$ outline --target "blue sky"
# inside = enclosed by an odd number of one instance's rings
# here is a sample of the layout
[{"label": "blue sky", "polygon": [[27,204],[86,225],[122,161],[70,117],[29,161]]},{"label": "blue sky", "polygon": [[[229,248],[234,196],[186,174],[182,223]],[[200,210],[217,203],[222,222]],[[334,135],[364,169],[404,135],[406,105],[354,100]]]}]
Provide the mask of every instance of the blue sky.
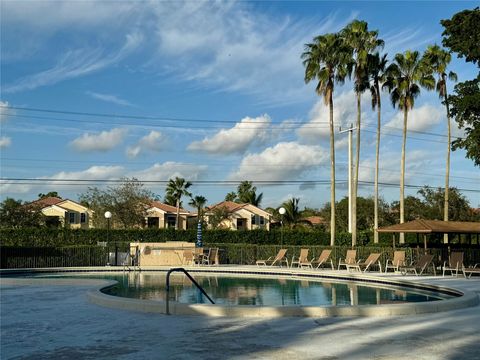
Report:
[{"label": "blue sky", "polygon": [[[1,180],[1,196],[31,201],[41,192],[58,191],[61,196],[76,199],[87,187],[77,182],[51,184],[47,180],[107,180],[131,177],[151,181],[167,180],[173,176],[182,176],[194,182],[192,193],[206,196],[210,204],[222,201],[226,193],[236,189],[234,184],[205,184],[197,181],[293,181],[297,183],[271,185],[257,184],[258,191],[264,193],[263,207],[277,206],[293,196],[300,198],[300,206],[319,207],[329,200],[329,184],[301,183],[308,180],[329,181],[328,111],[315,93],[313,84],[304,85],[304,71],[300,58],[304,44],[319,34],[338,31],[353,19],[367,20],[371,29],[378,29],[385,42],[384,51],[390,55],[410,49],[422,51],[430,44],[441,43],[441,19],[451,18],[456,12],[474,7],[476,2],[369,2],[365,1],[349,2],[246,2],[8,1],[1,1],[1,178],[42,178],[38,183]],[[406,184],[444,186],[446,137],[423,133],[445,134],[446,122],[444,111],[435,93],[423,91],[410,117],[407,147]],[[383,133],[381,145],[380,182],[399,184],[401,140],[401,115],[391,107],[386,92],[383,96]],[[462,151],[452,153],[451,186],[474,191],[464,192],[474,207],[480,206],[480,178],[478,170]],[[371,111],[369,94],[364,94],[360,180],[373,181],[375,114]],[[337,88],[334,99],[336,122],[344,127],[355,121],[355,107],[351,81]],[[336,134],[337,173],[337,200],[346,196],[347,136]],[[454,56],[451,66],[461,81],[473,78],[477,69]],[[398,187],[385,187],[380,189],[387,202],[398,199]],[[163,198],[164,185],[152,183],[148,187]],[[373,195],[373,186],[360,187],[360,196]],[[23,110],[18,108],[53,110],[58,112]],[[454,128],[454,135],[461,136],[463,132]],[[414,194],[417,189],[407,189],[407,194]]]}]

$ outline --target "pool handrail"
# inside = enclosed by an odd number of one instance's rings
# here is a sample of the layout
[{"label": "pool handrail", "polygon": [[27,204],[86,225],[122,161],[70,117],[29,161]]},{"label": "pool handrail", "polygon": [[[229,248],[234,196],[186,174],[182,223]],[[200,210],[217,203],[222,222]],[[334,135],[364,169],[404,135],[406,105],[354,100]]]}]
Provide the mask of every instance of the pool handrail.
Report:
[{"label": "pool handrail", "polygon": [[172,268],[167,272],[166,279],[166,314],[169,315],[169,300],[170,280],[170,276],[172,272],[183,272],[192,282],[202,293],[212,304],[215,304],[213,300],[210,297],[205,291],[188,272],[183,268]]}]

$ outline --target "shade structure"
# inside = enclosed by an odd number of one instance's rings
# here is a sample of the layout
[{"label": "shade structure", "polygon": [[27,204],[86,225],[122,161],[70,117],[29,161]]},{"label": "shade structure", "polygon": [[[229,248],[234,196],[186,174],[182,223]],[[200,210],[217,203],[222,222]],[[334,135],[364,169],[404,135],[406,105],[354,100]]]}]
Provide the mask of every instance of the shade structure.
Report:
[{"label": "shade structure", "polygon": [[401,224],[397,224],[377,229],[378,232],[391,233],[425,233],[423,234],[440,233],[477,234],[480,234],[480,222],[468,222],[450,221],[428,220],[418,219]]},{"label": "shade structure", "polygon": [[202,224],[199,220],[197,227],[197,239],[196,246],[199,247],[203,247],[202,236]]}]

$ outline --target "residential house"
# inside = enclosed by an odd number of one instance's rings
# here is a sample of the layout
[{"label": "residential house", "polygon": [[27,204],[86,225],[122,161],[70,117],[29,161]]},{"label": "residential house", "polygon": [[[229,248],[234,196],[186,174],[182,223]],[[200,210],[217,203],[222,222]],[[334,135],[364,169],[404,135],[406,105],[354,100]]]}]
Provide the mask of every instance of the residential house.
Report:
[{"label": "residential house", "polygon": [[32,202],[31,204],[39,207],[41,211],[46,217],[46,226],[59,226],[80,229],[87,229],[92,227],[92,219],[93,211],[86,207],[74,201],[67,199],[63,199],[56,197],[46,197]]},{"label": "residential house", "polygon": [[206,207],[205,216],[207,220],[207,224],[211,227],[211,218],[213,215],[215,210],[224,208],[228,213],[229,217],[227,219],[223,219],[218,227],[220,228],[236,230],[270,229],[270,223],[272,216],[271,214],[260,208],[248,203],[237,203],[229,201],[224,201],[207,208]]},{"label": "residential house", "polygon": [[[168,205],[158,201],[151,201],[151,207],[147,209],[146,226],[149,228],[175,228],[177,210],[175,206]],[[178,229],[187,230],[187,220],[191,213],[184,209],[180,208],[179,217],[179,224]]]}]

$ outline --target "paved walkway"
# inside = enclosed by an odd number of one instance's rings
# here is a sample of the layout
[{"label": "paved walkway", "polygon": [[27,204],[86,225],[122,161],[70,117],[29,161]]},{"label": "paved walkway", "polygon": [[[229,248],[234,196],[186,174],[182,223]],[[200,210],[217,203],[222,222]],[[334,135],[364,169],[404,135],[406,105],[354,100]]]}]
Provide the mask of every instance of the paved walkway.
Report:
[{"label": "paved walkway", "polygon": [[[171,359],[388,359],[480,359],[480,307],[424,315],[378,318],[279,318],[273,319],[215,318],[199,316],[174,316],[124,311],[101,307],[88,302],[85,293],[89,286],[20,286],[2,285],[1,290],[1,338],[0,359],[7,359]],[[480,294],[480,279],[437,278],[422,278],[422,281],[474,291]]]}]

